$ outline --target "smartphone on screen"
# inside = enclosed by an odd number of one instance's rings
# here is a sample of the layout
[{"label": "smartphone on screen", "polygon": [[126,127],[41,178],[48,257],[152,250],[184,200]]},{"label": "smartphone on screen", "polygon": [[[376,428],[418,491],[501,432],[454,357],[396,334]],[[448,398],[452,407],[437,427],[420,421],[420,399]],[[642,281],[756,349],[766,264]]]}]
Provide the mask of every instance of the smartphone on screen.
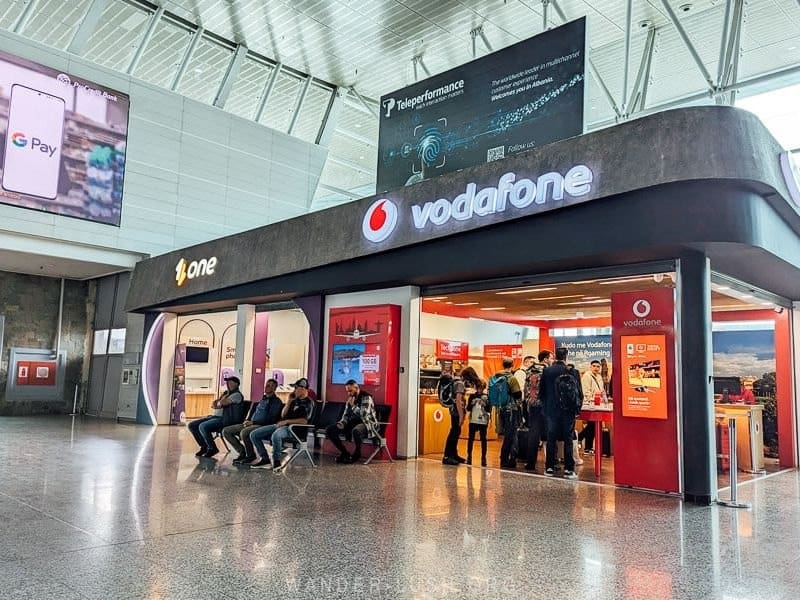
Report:
[{"label": "smartphone on screen", "polygon": [[2,180],[2,188],[5,190],[52,200],[56,198],[58,191],[65,109],[65,103],[62,98],[18,84],[13,84],[11,90],[8,127],[6,136]]}]

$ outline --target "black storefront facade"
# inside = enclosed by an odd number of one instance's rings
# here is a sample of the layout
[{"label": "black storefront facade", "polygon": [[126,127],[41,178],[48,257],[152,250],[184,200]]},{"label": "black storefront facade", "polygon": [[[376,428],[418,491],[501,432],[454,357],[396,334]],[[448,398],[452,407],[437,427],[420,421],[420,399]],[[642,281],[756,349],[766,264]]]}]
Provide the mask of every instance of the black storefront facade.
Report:
[{"label": "black storefront facade", "polygon": [[[677,273],[675,313],[680,494],[704,504],[717,495],[711,368],[711,271],[749,284],[790,302],[800,300],[800,210],[792,199],[781,164],[781,149],[753,114],[724,107],[703,107],[661,113],[404,188],[149,259],[136,265],[126,306],[129,311],[149,313],[148,324],[160,313],[179,313],[320,297],[310,321],[320,327],[328,296],[407,286],[432,291],[493,281],[519,281],[526,285],[570,279],[577,273],[622,275],[667,270]],[[790,422],[783,423],[791,438],[791,465],[796,466],[794,381],[791,382]],[[181,261],[197,263],[192,277],[177,285]],[[416,413],[401,404],[398,419],[416,420]],[[401,455],[415,456],[415,448],[405,447]],[[213,257],[213,269],[202,270]]]}]

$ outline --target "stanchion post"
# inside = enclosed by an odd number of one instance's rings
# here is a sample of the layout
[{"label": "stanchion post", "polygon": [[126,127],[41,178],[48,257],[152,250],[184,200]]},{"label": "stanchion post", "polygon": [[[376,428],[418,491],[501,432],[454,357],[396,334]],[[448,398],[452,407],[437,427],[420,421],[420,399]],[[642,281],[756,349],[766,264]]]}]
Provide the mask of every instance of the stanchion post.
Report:
[{"label": "stanchion post", "polygon": [[747,503],[740,503],[737,499],[738,483],[737,479],[738,475],[736,430],[736,420],[734,416],[728,416],[729,441],[729,461],[730,483],[730,499],[726,501],[721,499],[718,503],[721,505],[733,508],[749,508],[752,506]]},{"label": "stanchion post", "polygon": [[76,416],[77,414],[78,391],[79,386],[76,384],[74,392],[73,407],[72,413],[70,413],[70,416]]}]

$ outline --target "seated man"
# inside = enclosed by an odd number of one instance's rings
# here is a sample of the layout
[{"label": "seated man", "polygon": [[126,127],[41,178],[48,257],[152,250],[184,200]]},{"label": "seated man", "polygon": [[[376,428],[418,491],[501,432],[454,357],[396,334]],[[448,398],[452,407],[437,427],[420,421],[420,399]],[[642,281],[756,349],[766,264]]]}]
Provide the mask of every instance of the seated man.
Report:
[{"label": "seated man", "polygon": [[249,436],[251,432],[262,426],[274,424],[279,420],[283,407],[283,403],[275,393],[278,385],[276,379],[269,379],[265,385],[264,394],[259,403],[253,403],[244,423],[227,426],[222,431],[223,437],[238,453],[238,457],[234,459],[233,464],[245,464],[255,461],[255,453]]},{"label": "seated man", "polygon": [[213,433],[222,431],[224,424],[224,412],[226,408],[243,403],[244,398],[239,390],[240,379],[235,376],[225,378],[227,389],[220,397],[212,403],[212,415],[192,421],[188,424],[188,428],[201,449],[194,456],[201,457],[211,457],[219,452],[213,437]]},{"label": "seated man", "polygon": [[[278,474],[282,469],[281,458],[284,440],[292,438],[288,425],[303,424],[308,424],[313,414],[313,401],[309,396],[309,384],[307,379],[301,377],[293,386],[294,392],[288,403],[283,408],[280,419],[276,424],[260,427],[250,433],[250,440],[260,460],[250,466],[254,468],[272,469]],[[265,439],[270,439],[272,447],[272,460],[271,462],[264,443]]]},{"label": "seated man", "polygon": [[[372,396],[366,392],[361,390],[359,385],[356,381],[351,379],[345,385],[348,397],[343,414],[338,422],[329,426],[326,430],[326,436],[340,452],[340,456],[336,458],[336,462],[346,464],[358,461],[361,457],[361,446],[364,438],[375,438],[379,436],[377,419]],[[352,455],[346,449],[340,437],[343,433],[345,438],[354,442],[354,451]]]}]

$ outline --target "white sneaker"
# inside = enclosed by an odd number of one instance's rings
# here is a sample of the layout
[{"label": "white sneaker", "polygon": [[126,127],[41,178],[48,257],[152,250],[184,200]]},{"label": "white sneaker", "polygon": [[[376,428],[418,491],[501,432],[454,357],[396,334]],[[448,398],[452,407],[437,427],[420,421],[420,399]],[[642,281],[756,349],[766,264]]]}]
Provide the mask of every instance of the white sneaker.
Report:
[{"label": "white sneaker", "polygon": [[564,476],[565,479],[569,479],[572,480],[577,479],[577,476],[574,471],[568,471],[565,471]]}]

